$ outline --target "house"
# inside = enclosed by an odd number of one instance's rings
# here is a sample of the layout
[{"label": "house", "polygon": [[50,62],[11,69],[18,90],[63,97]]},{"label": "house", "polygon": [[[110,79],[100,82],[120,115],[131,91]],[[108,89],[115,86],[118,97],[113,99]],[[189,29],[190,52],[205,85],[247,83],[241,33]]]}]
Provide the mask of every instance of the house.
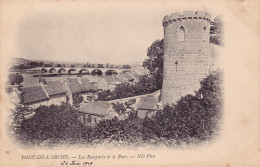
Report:
[{"label": "house", "polygon": [[140,68],[136,68],[133,70],[141,76],[145,76],[149,75],[149,70],[147,70],[147,69],[143,67],[138,67]]},{"label": "house", "polygon": [[36,108],[43,105],[48,106],[48,102],[50,98],[49,97],[46,92],[41,85],[37,86],[23,88],[23,90],[21,96],[21,103],[29,107]]},{"label": "house", "polygon": [[103,77],[97,82],[98,90],[109,90],[109,84],[105,78],[106,77]]},{"label": "house", "polygon": [[95,99],[94,97],[95,95],[95,91],[96,93],[97,89],[95,86],[95,83],[91,83],[89,79],[87,78],[81,78],[80,80],[82,92],[83,100],[85,103],[90,102]]},{"label": "house", "polygon": [[62,103],[67,101],[68,100],[66,96],[66,90],[64,90],[60,81],[50,81],[45,84],[47,85],[42,85],[43,89],[47,92],[47,94],[49,97],[50,98],[48,102],[48,105],[53,105],[51,104],[57,105],[61,105]]},{"label": "house", "polygon": [[122,76],[118,75],[113,75],[113,76],[115,79],[116,80],[121,83],[125,83],[129,81],[125,78],[125,80]]},{"label": "house", "polygon": [[134,80],[135,82],[139,82],[141,76],[135,71],[133,70],[131,70],[126,73],[128,73],[135,78]]},{"label": "house", "polygon": [[106,77],[102,77],[97,83],[98,85],[98,89],[101,90],[108,90],[113,91],[116,87],[118,85],[122,83],[117,80],[112,76],[104,76]]},{"label": "house", "polygon": [[124,72],[123,75],[128,81],[128,82],[132,82],[133,83],[138,81],[138,78],[136,78],[128,72]]},{"label": "house", "polygon": [[8,94],[8,98],[10,103],[10,107],[11,109],[15,109],[16,105],[20,103],[21,101],[21,91],[19,89],[19,85],[14,85],[8,88],[10,91]]},{"label": "house", "polygon": [[77,78],[74,78],[72,79],[69,78],[63,82],[62,86],[65,91],[66,91],[66,94],[68,98],[67,102],[72,105],[73,105],[73,96],[76,95],[81,95],[83,93],[82,90],[81,84],[79,82]]},{"label": "house", "polygon": [[83,93],[88,92],[92,90],[92,85],[88,78],[79,78],[79,82],[81,85],[82,92],[85,92]]},{"label": "house", "polygon": [[112,75],[110,76],[106,76],[105,78],[107,81],[109,85],[108,86],[109,90],[112,91],[117,87],[115,86],[121,85],[119,84],[123,83],[118,80]]},{"label": "house", "polygon": [[92,76],[94,77],[90,77],[89,80],[91,84],[93,92],[94,91],[98,91],[98,82],[100,79],[100,77],[98,76]]},{"label": "house", "polygon": [[121,80],[124,80],[123,84],[124,83],[129,82],[129,80],[124,76],[124,72],[120,72],[117,76],[121,78]]},{"label": "house", "polygon": [[141,118],[142,119],[146,118],[144,117],[148,117],[150,118],[154,115],[155,115],[156,112],[158,107],[157,106],[158,101],[159,103],[159,98],[154,96],[143,96],[145,97],[141,97],[139,103],[137,105],[137,117]]},{"label": "house", "polygon": [[83,105],[79,108],[79,112],[82,114],[81,119],[85,125],[94,125],[98,123],[102,120],[111,119],[119,116],[113,109],[111,104],[107,102],[103,101],[93,101],[91,102]]}]

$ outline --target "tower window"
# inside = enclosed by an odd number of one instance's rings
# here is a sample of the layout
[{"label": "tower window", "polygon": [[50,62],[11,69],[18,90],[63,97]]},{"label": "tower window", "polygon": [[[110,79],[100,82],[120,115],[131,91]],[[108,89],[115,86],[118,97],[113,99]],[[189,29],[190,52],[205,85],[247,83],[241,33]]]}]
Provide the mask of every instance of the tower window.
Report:
[{"label": "tower window", "polygon": [[184,41],[185,39],[185,30],[183,26],[181,26],[178,31],[177,36],[178,37],[178,41]]},{"label": "tower window", "polygon": [[203,31],[202,39],[205,43],[207,40],[206,27],[207,26],[204,26]]}]

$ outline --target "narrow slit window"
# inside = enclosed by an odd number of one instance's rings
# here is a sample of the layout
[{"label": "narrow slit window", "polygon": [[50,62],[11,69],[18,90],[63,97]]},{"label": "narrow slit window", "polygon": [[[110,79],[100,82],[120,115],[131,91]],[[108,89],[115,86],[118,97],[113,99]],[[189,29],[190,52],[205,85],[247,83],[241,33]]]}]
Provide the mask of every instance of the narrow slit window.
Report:
[{"label": "narrow slit window", "polygon": [[178,41],[184,41],[185,39],[185,30],[183,26],[181,26],[178,31]]},{"label": "narrow slit window", "polygon": [[203,31],[202,39],[204,42],[207,41],[206,27],[207,26],[204,26]]}]

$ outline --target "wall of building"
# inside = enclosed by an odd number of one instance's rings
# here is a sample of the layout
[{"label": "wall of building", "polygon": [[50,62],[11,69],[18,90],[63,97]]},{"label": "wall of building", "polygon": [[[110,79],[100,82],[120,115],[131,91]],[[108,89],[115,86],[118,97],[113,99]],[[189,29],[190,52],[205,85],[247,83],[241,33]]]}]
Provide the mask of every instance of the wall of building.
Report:
[{"label": "wall of building", "polygon": [[56,105],[60,105],[63,103],[61,102],[66,102],[66,95],[65,94],[61,94],[59,95],[55,95],[51,96],[49,102],[48,100],[48,105],[52,105],[52,104]]},{"label": "wall of building", "polygon": [[114,84],[109,84],[108,86],[110,91],[113,91],[116,87],[118,85]]},{"label": "wall of building", "polygon": [[48,103],[49,105],[48,100],[47,98],[46,100],[38,101],[33,103],[27,104],[27,106],[35,109],[41,106],[49,106]]},{"label": "wall of building", "polygon": [[71,105],[73,105],[73,101],[72,92],[71,92],[67,81],[66,80],[63,84],[62,82],[62,87],[66,92],[66,96],[68,97],[68,101],[67,102]]},{"label": "wall of building", "polygon": [[146,117],[150,118],[155,115],[156,111],[154,110],[150,110],[138,109],[137,112],[137,117],[143,119]]},{"label": "wall of building", "polygon": [[103,77],[102,79],[98,81],[97,85],[99,90],[109,90],[109,85],[105,79]]}]

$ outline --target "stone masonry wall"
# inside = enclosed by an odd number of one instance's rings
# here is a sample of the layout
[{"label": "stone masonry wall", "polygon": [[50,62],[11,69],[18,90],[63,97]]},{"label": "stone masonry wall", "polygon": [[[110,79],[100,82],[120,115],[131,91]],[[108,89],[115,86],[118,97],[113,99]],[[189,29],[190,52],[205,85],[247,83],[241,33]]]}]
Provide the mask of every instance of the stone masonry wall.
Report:
[{"label": "stone masonry wall", "polygon": [[[177,100],[184,96],[188,94],[194,94],[194,90],[198,90],[200,86],[199,80],[205,78],[209,71],[210,64],[209,59],[212,54],[212,50],[211,46],[209,42],[210,18],[210,14],[203,12],[184,12],[183,14],[175,13],[169,16],[166,16],[163,21],[164,31],[164,71],[162,93],[162,105],[168,105],[175,104]],[[184,41],[178,41],[178,34],[180,27],[183,27],[185,31],[184,36]]]}]

